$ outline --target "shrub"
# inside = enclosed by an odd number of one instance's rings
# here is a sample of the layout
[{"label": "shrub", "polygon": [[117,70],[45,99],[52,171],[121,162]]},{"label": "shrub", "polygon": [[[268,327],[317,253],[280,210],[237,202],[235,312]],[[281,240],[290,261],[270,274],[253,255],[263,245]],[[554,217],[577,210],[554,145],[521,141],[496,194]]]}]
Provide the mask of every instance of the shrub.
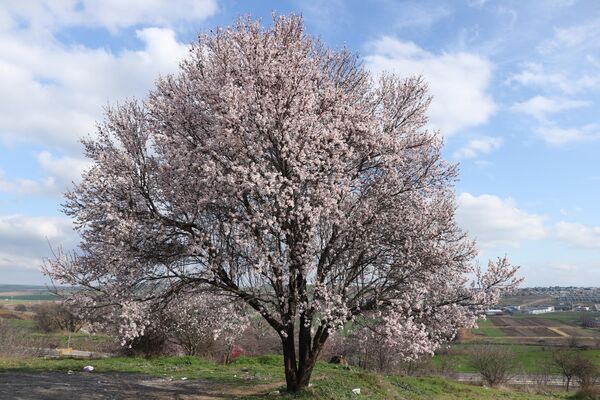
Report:
[{"label": "shrub", "polygon": [[581,389],[587,389],[593,387],[597,383],[599,374],[598,368],[596,366],[591,360],[582,356],[579,356],[577,366],[575,373],[575,378],[579,385]]},{"label": "shrub", "polygon": [[591,361],[575,351],[563,351],[554,352],[553,358],[555,365],[557,365],[565,380],[567,392],[574,377],[577,380],[582,388],[592,386],[595,381],[598,374],[597,369]]},{"label": "shrub", "polygon": [[21,312],[25,312],[27,311],[27,307],[23,304],[17,304],[14,308],[15,311]]},{"label": "shrub", "polygon": [[37,329],[43,332],[52,332],[59,331],[78,332],[82,327],[84,323],[83,319],[74,313],[63,303],[46,303],[36,306],[34,310],[35,314],[34,319]]},{"label": "shrub", "polygon": [[32,357],[36,357],[44,355],[45,349],[49,347],[48,338],[44,337],[32,337],[25,334],[22,329],[13,326],[3,319],[0,319],[0,356],[15,357],[23,357],[27,356]]},{"label": "shrub", "polygon": [[472,350],[470,358],[470,364],[482,375],[482,380],[490,386],[497,386],[506,383],[512,375],[515,367],[514,355],[511,349],[505,346],[482,345],[477,347]]},{"label": "shrub", "polygon": [[583,400],[600,400],[600,388],[596,386],[591,386],[593,387],[589,387],[581,388],[577,391],[575,396],[574,399]]}]

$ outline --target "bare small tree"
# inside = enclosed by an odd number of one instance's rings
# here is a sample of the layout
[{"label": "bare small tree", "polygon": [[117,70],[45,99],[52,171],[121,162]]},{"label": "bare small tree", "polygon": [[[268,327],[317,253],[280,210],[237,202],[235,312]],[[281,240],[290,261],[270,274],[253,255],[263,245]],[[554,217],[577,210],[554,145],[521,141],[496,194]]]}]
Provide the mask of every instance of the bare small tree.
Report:
[{"label": "bare small tree", "polygon": [[75,313],[64,303],[47,303],[36,306],[34,310],[35,312],[34,320],[38,329],[44,332],[60,331],[77,332],[82,328],[85,321]]},{"label": "bare small tree", "polygon": [[575,378],[581,389],[586,390],[595,386],[598,381],[599,375],[599,370],[597,366],[591,360],[587,358],[582,355],[577,355],[577,365],[575,373]]},{"label": "bare small tree", "polygon": [[569,391],[570,385],[573,378],[577,375],[579,367],[580,362],[582,357],[576,353],[571,351],[556,351],[553,355],[554,362],[558,367],[561,373],[565,380],[566,386],[566,391]]},{"label": "bare small tree", "polygon": [[486,345],[482,345],[474,348],[471,354],[470,363],[480,374],[484,382],[493,387],[507,382],[511,377],[515,368],[514,353],[510,348],[505,346]]}]

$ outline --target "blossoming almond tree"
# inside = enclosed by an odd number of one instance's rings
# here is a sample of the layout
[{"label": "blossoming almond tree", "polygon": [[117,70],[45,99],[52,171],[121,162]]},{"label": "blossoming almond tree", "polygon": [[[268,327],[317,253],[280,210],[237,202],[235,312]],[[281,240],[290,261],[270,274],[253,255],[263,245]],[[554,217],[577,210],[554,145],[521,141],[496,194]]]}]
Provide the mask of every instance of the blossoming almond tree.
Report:
[{"label": "blossoming almond tree", "polygon": [[74,218],[82,237],[79,254],[71,259],[61,254],[47,264],[47,272],[56,280],[89,288],[87,302],[98,303],[95,292],[121,305],[130,322],[123,328],[135,334],[149,302],[166,301],[181,292],[205,285],[238,298],[262,316],[281,338],[288,391],[306,388],[319,353],[329,336],[351,319],[368,326],[370,331],[401,347],[406,358],[430,353],[462,326],[471,326],[484,307],[495,302],[500,292],[516,285],[515,270],[504,258],[491,263],[484,274],[474,264],[475,247],[456,224],[453,185],[458,170],[441,158],[441,138],[426,129],[429,100],[425,83],[418,77],[401,78],[389,74],[373,79],[354,55],[345,50],[331,50],[305,33],[301,17],[276,17],[269,29],[250,19],[239,20],[235,26],[200,36],[177,76],[161,77],[147,99],[121,104],[108,110],[96,137],[84,141],[87,156],[95,162],[80,184],[67,194],[66,213]]},{"label": "blossoming almond tree", "polygon": [[226,346],[225,362],[228,363],[235,341],[243,335],[250,322],[242,304],[238,301],[234,301],[230,298],[216,295],[207,290],[197,293],[193,292],[178,296],[171,302],[170,306],[164,309],[165,317],[163,321],[170,321],[170,326],[164,327],[172,335],[176,343],[182,347],[186,355],[197,355],[201,349],[200,346],[204,343],[218,339],[222,339]]}]

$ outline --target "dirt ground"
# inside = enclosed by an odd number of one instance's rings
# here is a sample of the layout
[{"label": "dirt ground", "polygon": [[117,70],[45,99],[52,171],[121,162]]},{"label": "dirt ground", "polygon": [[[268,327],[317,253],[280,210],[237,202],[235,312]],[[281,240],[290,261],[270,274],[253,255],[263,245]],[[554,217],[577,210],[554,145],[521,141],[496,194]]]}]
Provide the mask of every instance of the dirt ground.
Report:
[{"label": "dirt ground", "polygon": [[0,400],[68,400],[72,399],[91,400],[102,400],[106,399],[117,400],[131,399],[158,400],[176,399],[180,400],[221,399],[234,399],[240,396],[264,393],[276,389],[278,385],[259,385],[244,387],[231,387],[205,380],[171,380],[135,374],[119,373],[91,373],[77,372],[70,375],[63,372],[29,373],[9,372],[0,374]]}]

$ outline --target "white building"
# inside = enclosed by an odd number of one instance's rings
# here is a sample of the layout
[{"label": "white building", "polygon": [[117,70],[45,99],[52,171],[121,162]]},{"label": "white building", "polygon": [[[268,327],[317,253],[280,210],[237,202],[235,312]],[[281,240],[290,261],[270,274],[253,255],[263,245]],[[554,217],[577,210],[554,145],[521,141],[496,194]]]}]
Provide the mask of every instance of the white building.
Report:
[{"label": "white building", "polygon": [[541,314],[545,313],[554,312],[555,310],[554,306],[549,306],[545,307],[535,307],[526,309],[525,312],[529,314]]},{"label": "white building", "polygon": [[485,311],[485,314],[489,316],[500,315],[504,314],[503,313],[503,310],[499,309],[489,309]]}]

